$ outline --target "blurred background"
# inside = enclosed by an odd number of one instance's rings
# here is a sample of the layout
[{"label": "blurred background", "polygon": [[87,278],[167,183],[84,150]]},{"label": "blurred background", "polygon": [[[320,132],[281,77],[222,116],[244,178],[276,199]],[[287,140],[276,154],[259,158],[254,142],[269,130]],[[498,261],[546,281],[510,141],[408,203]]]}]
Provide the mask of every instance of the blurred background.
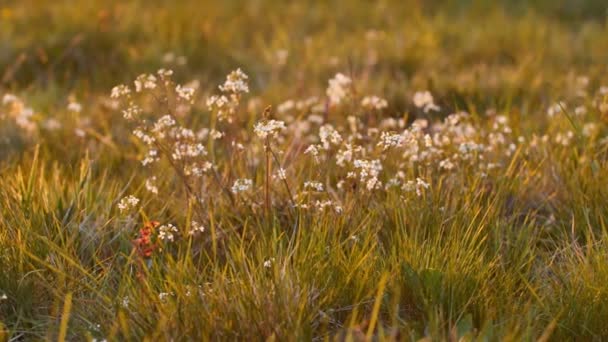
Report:
[{"label": "blurred background", "polygon": [[[136,75],[163,67],[171,67],[183,77],[201,79],[203,89],[207,84],[214,84],[237,65],[253,76],[254,89],[271,93],[274,86],[291,93],[314,84],[324,88],[327,79],[337,71],[356,73],[363,77],[382,80],[382,91],[396,93],[405,86],[426,86],[443,95],[475,97],[480,86],[486,88],[485,95],[511,101],[523,92],[546,95],[561,84],[556,77],[583,70],[587,73],[605,73],[608,59],[607,1],[601,0],[435,0],[286,2],[282,1],[204,1],[192,0],[170,1],[81,1],[5,0],[0,3],[0,87],[7,89],[41,88],[57,87],[80,91],[105,90]],[[552,79],[551,85],[545,82],[549,74]]]}]

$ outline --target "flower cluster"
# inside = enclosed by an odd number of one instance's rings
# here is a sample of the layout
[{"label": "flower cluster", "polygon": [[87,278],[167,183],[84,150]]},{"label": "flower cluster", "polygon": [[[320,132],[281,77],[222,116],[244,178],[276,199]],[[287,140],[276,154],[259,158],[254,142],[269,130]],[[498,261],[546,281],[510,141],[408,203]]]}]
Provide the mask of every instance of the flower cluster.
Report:
[{"label": "flower cluster", "polygon": [[327,89],[326,93],[329,98],[331,103],[337,105],[341,103],[344,99],[350,96],[352,80],[348,77],[341,73],[337,73],[334,78],[329,80]]}]

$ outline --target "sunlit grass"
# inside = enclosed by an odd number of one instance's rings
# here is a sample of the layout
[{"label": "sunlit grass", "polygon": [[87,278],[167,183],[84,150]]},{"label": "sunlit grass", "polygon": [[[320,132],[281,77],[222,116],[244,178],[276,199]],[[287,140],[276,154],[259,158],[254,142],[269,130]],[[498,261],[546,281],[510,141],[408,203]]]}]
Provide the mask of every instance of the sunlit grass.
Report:
[{"label": "sunlit grass", "polygon": [[[608,83],[608,34],[602,1],[588,1],[573,9],[565,2],[540,1],[536,3],[467,1],[427,2],[407,1],[291,3],[182,1],[168,6],[161,2],[55,2],[24,1],[0,5],[0,236],[0,341],[9,340],[399,340],[599,340],[607,338],[608,270],[606,246],[608,209],[607,143]],[[227,73],[240,67],[249,77],[232,74],[240,83],[229,91],[218,89]],[[136,93],[133,79],[145,72],[156,76],[142,93]],[[133,93],[111,98],[112,86],[127,83]],[[206,101],[213,95],[226,95],[233,110]],[[120,112],[135,104],[143,109],[131,117]],[[144,225],[153,226],[150,244],[142,239]],[[155,71],[160,68],[174,69],[170,82]],[[171,127],[179,127],[181,136],[171,135]],[[154,137],[154,144],[147,143],[144,134]]]}]

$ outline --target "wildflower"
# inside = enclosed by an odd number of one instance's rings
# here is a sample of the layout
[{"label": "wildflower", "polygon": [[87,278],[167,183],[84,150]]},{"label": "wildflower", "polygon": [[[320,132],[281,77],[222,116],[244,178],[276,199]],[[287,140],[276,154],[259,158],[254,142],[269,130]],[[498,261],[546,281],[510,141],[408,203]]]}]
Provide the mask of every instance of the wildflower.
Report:
[{"label": "wildflower", "polygon": [[0,301],[5,300],[9,299],[8,298],[6,294],[4,292],[1,296],[0,294]]},{"label": "wildflower", "polygon": [[390,148],[399,147],[403,146],[404,140],[405,140],[403,136],[399,134],[386,132],[381,132],[380,142],[376,145],[381,146],[384,152]]},{"label": "wildflower", "polygon": [[278,178],[282,180],[286,180],[287,176],[286,178],[286,170],[283,168],[279,168],[277,172],[277,174]]},{"label": "wildflower", "polygon": [[174,293],[164,292],[160,292],[158,296],[160,301],[164,303],[166,302],[167,298],[174,295]]},{"label": "wildflower", "polygon": [[157,80],[155,76],[150,74],[150,75],[143,74],[138,76],[134,82],[135,86],[135,91],[139,93],[140,92],[144,89],[155,89],[157,85],[156,82]]},{"label": "wildflower", "polygon": [[167,78],[173,75],[173,71],[169,69],[166,69],[162,68],[158,70],[157,73],[161,78]]},{"label": "wildflower", "polygon": [[258,137],[262,139],[266,139],[267,137],[276,138],[281,130],[286,129],[284,121],[270,120],[269,121],[261,122],[256,123],[254,127],[254,132]]},{"label": "wildflower", "polygon": [[322,192],[323,190],[323,184],[319,182],[313,181],[306,181],[304,184],[304,188],[307,189],[312,189],[318,192]]},{"label": "wildflower", "polygon": [[159,160],[158,155],[158,151],[155,149],[150,149],[147,154],[145,158],[141,161],[142,165],[145,166]]},{"label": "wildflower", "polygon": [[111,93],[111,98],[115,98],[116,99],[129,95],[131,92],[130,88],[127,86],[122,84],[112,88]]},{"label": "wildflower", "polygon": [[49,118],[43,123],[43,127],[48,130],[51,131],[57,130],[61,128],[62,126],[58,119],[53,118]]},{"label": "wildflower", "polygon": [[253,183],[254,182],[250,179],[237,179],[234,183],[231,189],[234,194],[238,194],[239,192],[243,192],[248,190],[252,187]]},{"label": "wildflower", "polygon": [[187,233],[191,236],[194,235],[198,233],[202,233],[205,231],[205,227],[197,222],[196,221],[192,221],[190,231]]},{"label": "wildflower", "polygon": [[143,227],[139,230],[138,237],[132,241],[133,244],[139,256],[143,258],[150,258],[156,248],[156,245],[152,243],[152,237],[153,231],[160,223],[156,221],[151,221],[145,223]]},{"label": "wildflower", "polygon": [[334,145],[338,145],[342,142],[342,138],[338,131],[330,124],[327,124],[320,127],[319,132],[319,137],[321,141],[323,148],[327,151],[330,147],[330,143]]},{"label": "wildflower", "polygon": [[423,108],[423,111],[426,113],[432,110],[435,111],[439,111],[441,108],[434,103],[434,99],[432,95],[429,91],[419,91],[414,94],[413,101],[415,106],[419,108]]},{"label": "wildflower", "polygon": [[181,85],[177,85],[175,89],[176,93],[177,93],[178,97],[188,102],[191,102],[193,98],[195,92],[194,88],[186,87],[185,87]]},{"label": "wildflower", "polygon": [[163,131],[167,128],[172,126],[176,124],[175,120],[169,115],[167,114],[158,119],[153,128],[152,131],[158,134],[162,137],[164,137]]},{"label": "wildflower", "polygon": [[129,196],[122,198],[118,204],[118,208],[121,212],[125,213],[123,212],[129,211],[135,207],[136,207],[140,200],[136,197],[132,195],[129,195]]},{"label": "wildflower", "polygon": [[361,105],[365,108],[370,110],[374,109],[377,110],[381,110],[388,107],[388,102],[384,99],[377,96],[365,96],[361,102]]},{"label": "wildflower", "polygon": [[415,191],[418,197],[422,196],[422,194],[423,190],[427,189],[431,186],[429,184],[420,178],[416,178],[416,181],[409,181],[402,186],[403,190],[408,191]]},{"label": "wildflower", "polygon": [[141,108],[134,104],[132,104],[122,111],[123,117],[128,120],[132,120],[135,117],[142,112]]},{"label": "wildflower", "polygon": [[451,170],[455,167],[454,163],[452,163],[449,159],[445,159],[441,161],[440,160],[439,167],[442,169],[447,170]]},{"label": "wildflower", "polygon": [[209,137],[214,140],[217,140],[221,138],[225,135],[225,133],[214,129],[212,129],[209,133]]},{"label": "wildflower", "polygon": [[350,92],[350,87],[353,81],[348,77],[341,73],[337,73],[333,78],[328,81],[328,87],[326,93],[330,100],[331,104],[340,104],[344,98],[348,96]]},{"label": "wildflower", "polygon": [[213,110],[215,108],[221,108],[225,106],[225,105],[229,103],[229,101],[227,97],[223,95],[219,96],[217,95],[213,95],[207,99],[206,104],[209,110]]},{"label": "wildflower", "polygon": [[249,93],[249,88],[247,82],[248,76],[244,73],[243,73],[240,68],[231,72],[226,78],[224,84],[219,86],[219,89],[223,92],[238,94],[243,93]]},{"label": "wildflower", "polygon": [[74,134],[78,137],[82,138],[85,137],[86,133],[83,129],[79,128],[77,128],[74,130]]},{"label": "wildflower", "polygon": [[269,268],[273,265],[272,264],[275,260],[275,258],[272,258],[265,260],[263,264],[263,267],[265,268]]},{"label": "wildflower", "polygon": [[156,176],[154,176],[146,180],[145,185],[146,189],[150,192],[154,194],[158,194],[158,188],[155,184],[156,180]]},{"label": "wildflower", "polygon": [[318,164],[319,160],[319,157],[318,159],[319,154],[319,150],[317,145],[310,145],[305,149],[303,153],[312,155],[316,163],[317,162]]},{"label": "wildflower", "polygon": [[5,94],[2,99],[2,104],[5,105],[10,104],[14,102],[18,101],[18,97],[12,94]]},{"label": "wildflower", "polygon": [[174,233],[178,233],[178,229],[173,225],[169,223],[170,224],[163,225],[159,227],[159,232],[158,237],[159,239],[164,241],[166,240],[172,242],[174,241]]},{"label": "wildflower", "polygon": [[380,188],[382,185],[378,178],[380,172],[383,168],[381,163],[379,159],[373,160],[363,160],[359,159],[355,160],[353,164],[355,168],[359,170],[360,181],[365,183],[366,187],[369,191]]},{"label": "wildflower", "polygon": [[553,117],[557,114],[561,113],[563,109],[567,108],[565,102],[559,102],[550,106],[547,110],[547,114],[549,117]]},{"label": "wildflower", "polygon": [[121,302],[121,304],[124,308],[128,308],[130,303],[130,298],[127,296],[123,297],[123,298]]},{"label": "wildflower", "polygon": [[82,105],[80,103],[74,102],[70,102],[67,107],[67,110],[76,113],[80,113],[82,109]]}]

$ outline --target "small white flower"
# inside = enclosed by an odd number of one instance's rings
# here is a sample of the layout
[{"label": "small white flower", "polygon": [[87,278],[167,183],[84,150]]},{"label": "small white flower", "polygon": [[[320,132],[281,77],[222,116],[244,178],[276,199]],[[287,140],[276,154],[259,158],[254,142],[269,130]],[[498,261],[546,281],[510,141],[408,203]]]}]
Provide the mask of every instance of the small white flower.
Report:
[{"label": "small white flower", "polygon": [[227,76],[224,84],[219,86],[219,88],[222,92],[238,94],[241,93],[249,93],[249,88],[247,82],[248,76],[244,73],[243,73],[240,68],[234,71],[233,71]]},{"label": "small white flower", "polygon": [[175,89],[179,97],[184,100],[188,102],[191,102],[193,98],[195,92],[194,88],[186,87],[180,86],[182,85],[177,85]]},{"label": "small white flower", "polygon": [[231,189],[234,194],[238,194],[239,192],[243,192],[248,190],[252,187],[253,183],[254,182],[250,179],[237,179],[234,183]]},{"label": "small white flower", "polygon": [[276,138],[281,130],[284,130],[286,127],[284,121],[272,120],[268,120],[270,121],[260,122],[256,123],[254,127],[254,132],[259,138],[264,139],[268,137]]},{"label": "small white flower", "polygon": [[283,168],[279,168],[277,172],[277,174],[278,178],[282,180],[286,180],[287,176],[286,175],[286,170]]},{"label": "small white flower", "polygon": [[129,87],[125,85],[121,84],[122,85],[115,86],[111,91],[111,98],[119,98],[127,95],[131,93],[131,91]]},{"label": "small white flower", "polygon": [[2,104],[5,105],[10,104],[14,102],[19,101],[18,97],[12,94],[5,94],[2,99]]},{"label": "small white flower", "polygon": [[67,110],[72,112],[79,113],[82,111],[82,106],[80,103],[74,102],[70,102],[67,107]]},{"label": "small white flower", "polygon": [[174,293],[170,292],[160,292],[158,296],[160,301],[164,303],[166,302],[167,298],[174,295]]},{"label": "small white flower", "polygon": [[129,196],[122,198],[118,204],[118,209],[122,212],[130,211],[132,209],[137,206],[140,200],[136,197],[132,195],[129,195]]},{"label": "small white flower", "polygon": [[136,92],[140,92],[144,89],[155,89],[157,85],[156,83],[157,79],[154,75],[151,75],[143,74],[138,76],[134,82],[135,86],[135,90]]},{"label": "small white flower", "polygon": [[432,95],[429,91],[419,91],[414,94],[413,100],[415,107],[422,108],[425,113],[431,110],[435,111],[439,111],[441,108],[434,103],[434,99]]},{"label": "small white flower", "polygon": [[145,186],[148,191],[154,194],[158,194],[158,188],[156,185],[156,176],[154,176],[146,180]]},{"label": "small white flower", "polygon": [[272,264],[275,260],[275,258],[272,258],[265,260],[263,264],[263,267],[265,268],[269,268],[273,265]]},{"label": "small white flower", "polygon": [[193,235],[200,233],[202,233],[205,231],[205,227],[197,222],[196,221],[192,221],[190,230],[188,234],[192,236]]},{"label": "small white flower", "polygon": [[333,78],[328,81],[328,87],[326,93],[330,100],[331,104],[340,104],[350,93],[350,87],[353,81],[348,77],[341,73],[337,73]]},{"label": "small white flower", "polygon": [[175,237],[173,233],[177,234],[178,233],[178,229],[173,225],[169,223],[170,224],[163,225],[159,227],[159,232],[158,237],[160,240],[173,242]]},{"label": "small white flower", "polygon": [[304,184],[304,189],[312,189],[318,192],[322,192],[324,189],[323,184],[319,182],[313,181],[306,181]]},{"label": "small white flower", "polygon": [[158,70],[157,73],[161,78],[167,78],[173,75],[173,70],[161,68],[161,69]]},{"label": "small white flower", "polygon": [[392,133],[386,132],[382,132],[381,134],[380,141],[377,145],[381,147],[385,151],[391,148],[399,147],[403,146],[405,139],[401,134]]},{"label": "small white flower", "polygon": [[369,109],[381,110],[388,107],[388,102],[384,99],[374,95],[375,96],[367,96],[362,99],[361,104],[364,108]]}]

